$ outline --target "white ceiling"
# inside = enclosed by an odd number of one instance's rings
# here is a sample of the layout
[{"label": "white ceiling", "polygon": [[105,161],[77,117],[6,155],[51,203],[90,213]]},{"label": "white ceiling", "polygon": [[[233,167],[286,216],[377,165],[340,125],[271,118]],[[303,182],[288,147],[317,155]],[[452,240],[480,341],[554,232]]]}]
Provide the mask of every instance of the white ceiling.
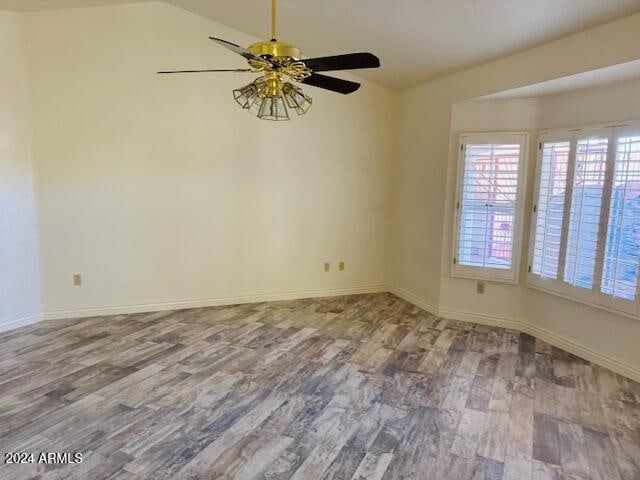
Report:
[{"label": "white ceiling", "polygon": [[[397,89],[401,89],[547,42],[560,37],[640,11],[640,0],[398,0],[394,1],[368,0],[279,0],[279,39],[297,44],[308,57],[369,50],[381,58],[382,68],[375,71],[361,71],[358,75]],[[270,0],[164,0],[170,3],[257,37],[268,38]],[[32,10],[134,2],[136,0],[0,0],[0,9],[17,10]]]},{"label": "white ceiling", "polygon": [[0,0],[0,9],[15,11],[27,11],[48,10],[79,7],[133,3],[139,3],[146,0]]}]

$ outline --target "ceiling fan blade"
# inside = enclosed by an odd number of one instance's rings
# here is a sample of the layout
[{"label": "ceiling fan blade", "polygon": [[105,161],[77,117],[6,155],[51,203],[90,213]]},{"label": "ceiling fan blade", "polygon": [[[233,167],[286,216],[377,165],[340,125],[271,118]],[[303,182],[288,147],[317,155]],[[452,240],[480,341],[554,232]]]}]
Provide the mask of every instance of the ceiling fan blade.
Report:
[{"label": "ceiling fan blade", "polygon": [[345,94],[353,93],[360,88],[361,84],[354,82],[333,77],[313,73],[313,74],[304,79],[302,83],[313,86],[329,90],[335,92]]},{"label": "ceiling fan blade", "polygon": [[160,71],[156,73],[161,74],[165,74],[198,73],[222,72],[244,73],[248,73],[253,71],[250,69],[206,69],[204,70],[189,70],[167,71]]},{"label": "ceiling fan blade", "polygon": [[370,53],[362,52],[364,53],[353,53],[341,55],[314,58],[302,60],[307,67],[314,71],[326,71],[349,70],[357,69],[376,68],[380,67],[380,62],[377,56]]},{"label": "ceiling fan blade", "polygon": [[212,40],[230,50],[242,56],[248,60],[252,60],[262,62],[271,65],[271,63],[263,58],[258,56],[246,49],[240,46],[222,39],[217,38],[213,37],[208,37]]}]

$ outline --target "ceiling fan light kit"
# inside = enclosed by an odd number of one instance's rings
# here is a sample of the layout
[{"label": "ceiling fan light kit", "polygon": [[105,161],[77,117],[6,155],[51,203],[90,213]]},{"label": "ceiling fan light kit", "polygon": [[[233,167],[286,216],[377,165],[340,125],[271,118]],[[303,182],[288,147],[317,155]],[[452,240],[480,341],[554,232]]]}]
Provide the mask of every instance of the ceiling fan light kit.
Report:
[{"label": "ceiling fan light kit", "polygon": [[380,60],[372,53],[357,53],[309,59],[302,59],[300,50],[294,45],[276,40],[276,0],[272,0],[272,40],[252,44],[246,49],[228,41],[212,37],[210,39],[245,58],[251,68],[245,69],[184,70],[157,72],[161,74],[218,72],[257,73],[262,75],[249,84],[233,90],[233,97],[240,106],[261,119],[280,121],[290,119],[288,109],[293,109],[299,116],[304,114],[311,108],[312,100],[302,89],[290,82],[301,83],[343,94],[353,93],[360,87],[359,83],[319,74],[314,72],[323,71],[348,70],[380,67]]},{"label": "ceiling fan light kit", "polygon": [[299,115],[306,113],[312,105],[312,99],[299,88],[288,82],[283,82],[281,78],[276,78],[270,79],[259,78],[251,83],[233,91],[234,98],[239,105],[261,119],[281,121],[290,119],[287,109],[292,109]]}]

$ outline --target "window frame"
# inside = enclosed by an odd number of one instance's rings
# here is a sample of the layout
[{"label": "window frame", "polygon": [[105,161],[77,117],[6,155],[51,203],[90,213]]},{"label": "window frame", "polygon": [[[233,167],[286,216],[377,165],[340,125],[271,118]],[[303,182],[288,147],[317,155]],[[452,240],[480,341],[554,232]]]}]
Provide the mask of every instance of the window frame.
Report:
[{"label": "window frame", "polygon": [[[627,135],[640,135],[640,120],[539,131],[537,147],[535,178],[531,209],[528,255],[527,287],[614,313],[635,318],[640,317],[640,278],[636,281],[636,298],[632,301],[602,293],[602,273],[604,265],[604,252],[606,244],[616,157],[618,146],[618,138]],[[577,144],[579,140],[596,136],[608,137],[607,160],[600,212],[597,249],[593,286],[591,290],[571,285],[564,281],[564,275],[566,259],[566,241],[568,233],[574,182]],[[558,142],[567,140],[570,144],[569,159],[563,216],[562,238],[556,279],[542,277],[532,272],[535,252],[535,241],[538,213],[537,209],[539,197],[544,147],[544,143]]]},{"label": "window frame", "polygon": [[[529,131],[499,131],[482,133],[468,132],[460,133],[457,148],[458,155],[454,211],[451,269],[450,273],[451,277],[510,284],[517,284],[519,280],[522,252],[523,231],[525,222],[525,208],[529,147]],[[463,204],[463,192],[466,152],[466,147],[468,143],[475,144],[520,144],[520,156],[517,173],[516,196],[514,219],[511,268],[507,269],[462,265],[458,263],[458,255],[461,215],[461,208]]]}]

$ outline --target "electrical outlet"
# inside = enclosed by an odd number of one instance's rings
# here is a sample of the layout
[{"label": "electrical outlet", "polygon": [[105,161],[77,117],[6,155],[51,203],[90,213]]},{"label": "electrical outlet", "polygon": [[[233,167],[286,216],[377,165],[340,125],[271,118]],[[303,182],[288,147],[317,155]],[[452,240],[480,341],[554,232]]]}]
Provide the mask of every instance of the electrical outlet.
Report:
[{"label": "electrical outlet", "polygon": [[344,271],[345,269],[345,263],[344,261],[340,261],[338,265],[338,269],[341,271]]},{"label": "electrical outlet", "polygon": [[76,286],[81,286],[82,284],[82,279],[80,274],[74,274],[73,277],[73,285]]},{"label": "electrical outlet", "polygon": [[477,282],[476,291],[476,293],[480,294],[484,294],[485,290],[485,283],[483,282]]},{"label": "electrical outlet", "polygon": [[326,272],[330,271],[330,264],[331,263],[327,262],[325,263],[324,264],[324,271]]}]

